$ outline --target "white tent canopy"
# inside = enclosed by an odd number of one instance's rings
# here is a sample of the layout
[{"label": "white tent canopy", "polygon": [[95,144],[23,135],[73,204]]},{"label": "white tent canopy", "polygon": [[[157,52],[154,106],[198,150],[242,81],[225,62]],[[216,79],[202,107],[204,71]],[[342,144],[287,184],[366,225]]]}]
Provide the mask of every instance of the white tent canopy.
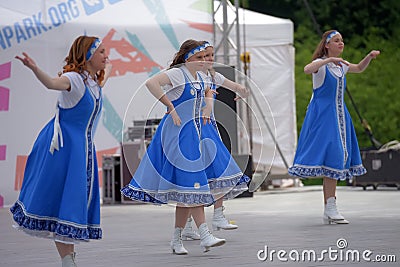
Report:
[{"label": "white tent canopy", "polygon": [[[253,157],[257,170],[265,171],[280,175],[287,174],[286,164],[290,165],[293,159],[297,142],[294,71],[293,22],[287,19],[283,19],[239,8],[238,10],[241,53],[245,50],[250,53],[250,61],[248,75],[254,83],[251,89],[252,97],[249,101],[254,114],[252,122],[253,150]],[[215,1],[214,5],[217,10],[215,18],[216,23],[222,25],[223,21],[222,8],[218,8],[219,2]],[[228,8],[228,25],[234,22],[236,16],[234,10]],[[233,28],[229,34],[229,38],[235,43],[236,39],[236,29]],[[217,31],[216,46],[222,38],[222,32]],[[274,144],[274,138],[282,153],[283,159],[278,152]],[[264,118],[272,132],[272,136],[264,123]],[[236,64],[236,59],[229,58],[230,63]],[[256,101],[258,102],[262,110],[257,109]],[[242,65],[240,71],[245,72]],[[230,55],[236,55],[230,50]]]},{"label": "white tent canopy", "polygon": [[[240,8],[239,7],[238,12],[240,31],[242,35],[245,30],[246,32],[246,36],[241,36],[242,43],[247,42],[244,44],[251,46],[275,46],[293,44],[293,23],[288,19],[284,19]],[[219,10],[215,18],[217,23],[222,23],[222,16],[219,15],[222,10]],[[234,15],[231,11],[228,14],[228,20]]]}]

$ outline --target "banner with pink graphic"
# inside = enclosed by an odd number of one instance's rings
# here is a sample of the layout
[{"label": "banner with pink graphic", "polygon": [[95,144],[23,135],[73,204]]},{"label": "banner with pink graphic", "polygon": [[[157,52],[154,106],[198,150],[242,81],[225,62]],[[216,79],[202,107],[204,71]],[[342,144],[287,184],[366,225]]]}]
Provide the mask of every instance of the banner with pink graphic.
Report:
[{"label": "banner with pink graphic", "polygon": [[[55,77],[62,68],[63,62],[74,39],[82,34],[99,36],[105,44],[113,67],[111,76],[103,89],[104,97],[104,109],[102,121],[98,127],[95,139],[101,179],[102,154],[118,154],[124,130],[123,125],[125,110],[133,94],[142,87],[143,82],[150,76],[167,67],[173,56],[179,48],[180,43],[189,38],[212,40],[212,29],[211,1],[185,0],[141,0],[137,1],[119,0],[49,0],[35,1],[13,0],[2,4],[0,10],[0,207],[9,206],[16,200],[23,181],[23,176],[27,157],[40,130],[54,115],[58,93],[47,89],[37,81],[33,73],[13,57],[26,51],[45,72]],[[150,94],[144,93],[143,98],[130,121],[148,117],[148,107],[154,106],[154,99]],[[154,117],[163,114],[163,106],[156,106]],[[193,25],[207,25],[209,28],[197,28]]]},{"label": "banner with pink graphic", "polygon": [[[187,39],[207,40],[214,42],[214,19],[212,7],[218,5],[220,1],[204,0],[38,0],[34,1],[11,0],[0,3],[0,208],[12,205],[16,200],[23,182],[25,165],[33,144],[42,127],[53,117],[59,92],[45,89],[32,72],[14,58],[26,51],[46,73],[54,77],[61,71],[65,58],[74,39],[82,34],[98,36],[103,40],[113,67],[111,75],[103,89],[103,113],[96,132],[95,141],[100,175],[102,179],[102,155],[120,153],[120,146],[134,121],[162,117],[165,113],[165,107],[156,101],[144,86],[145,80],[169,66],[181,43]],[[270,124],[286,160],[290,164],[293,159],[297,139],[295,105],[294,72],[293,23],[288,20],[240,9],[241,45],[252,55],[248,74],[260,90],[251,92],[254,99],[267,99],[270,106],[265,105],[265,110],[258,111]],[[272,171],[280,175],[287,172],[283,161],[276,152],[275,142],[260,119],[253,127],[260,126],[259,131],[252,131],[253,157],[258,165],[272,166]],[[216,9],[215,23],[222,24],[222,8]],[[235,12],[229,8],[228,20],[233,24]],[[222,33],[219,29],[215,35],[220,41]],[[235,31],[228,41],[236,40]],[[245,28],[246,36],[242,35]],[[276,124],[271,122],[276,119]]]}]

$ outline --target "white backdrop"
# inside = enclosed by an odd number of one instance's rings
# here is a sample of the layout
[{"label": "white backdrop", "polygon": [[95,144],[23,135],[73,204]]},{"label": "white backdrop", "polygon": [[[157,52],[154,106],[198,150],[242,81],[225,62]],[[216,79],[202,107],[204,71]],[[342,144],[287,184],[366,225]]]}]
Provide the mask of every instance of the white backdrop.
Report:
[{"label": "white backdrop", "polygon": [[[252,119],[253,157],[257,170],[264,171],[280,175],[287,174],[287,169],[282,158],[274,147],[273,135],[288,165],[292,164],[297,143],[294,64],[295,64],[295,51],[293,45],[293,22],[288,19],[283,19],[239,8],[238,12],[241,46],[242,50],[246,49],[250,54],[250,61],[248,75],[254,83],[250,100],[250,106],[256,116]],[[220,25],[223,21],[222,8],[219,8],[215,19]],[[228,8],[228,22],[232,23],[236,17],[233,11]],[[236,32],[234,27],[230,34],[230,38],[236,42]],[[222,39],[222,33],[217,31],[217,43]],[[271,136],[263,119],[264,116],[272,132]],[[230,64],[235,65],[237,59],[230,57]],[[255,107],[255,99],[260,104],[261,111]],[[214,5],[218,8],[218,2],[214,0]],[[244,73],[243,64],[240,71]]]}]

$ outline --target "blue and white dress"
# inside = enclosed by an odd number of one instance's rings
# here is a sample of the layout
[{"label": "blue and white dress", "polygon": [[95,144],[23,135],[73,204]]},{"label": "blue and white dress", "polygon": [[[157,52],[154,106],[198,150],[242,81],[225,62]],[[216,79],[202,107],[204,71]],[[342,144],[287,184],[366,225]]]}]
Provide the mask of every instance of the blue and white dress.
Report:
[{"label": "blue and white dress", "polygon": [[[207,84],[204,77],[199,73],[197,75],[199,79],[195,80],[184,66],[177,68],[173,68],[166,71],[172,82],[175,91],[179,92],[177,97],[171,101],[181,119],[181,126],[174,125],[172,118],[169,114],[165,115],[158,126],[157,130],[130,183],[120,191],[127,197],[136,200],[158,204],[173,203],[182,206],[212,205],[219,197],[232,198],[247,190],[247,183],[250,179],[242,172],[235,162],[219,136],[215,122],[204,125],[201,112],[204,102],[205,87]],[[180,79],[172,79],[173,75]]]},{"label": "blue and white dress", "polygon": [[349,69],[347,65],[340,66],[329,63],[320,68],[317,73],[313,73],[313,82],[314,86],[312,98],[308,106],[306,114],[299,138],[293,165],[288,171],[289,175],[304,177],[317,177],[322,176],[340,180],[349,179],[353,177],[365,174],[366,170],[362,165],[358,143],[352,120],[345,104],[344,100],[344,96],[346,85],[346,80],[345,75]]},{"label": "blue and white dress", "polygon": [[[79,241],[85,241],[102,238],[102,231],[100,227],[100,205],[97,160],[93,138],[96,126],[102,107],[101,88],[90,78],[84,83],[80,74],[73,72],[63,74],[71,80],[71,91],[62,93],[58,103],[56,115],[40,132],[34,144],[27,161],[22,188],[18,199],[11,209],[13,216],[18,228],[30,234],[41,237],[51,238],[64,243],[75,243]],[[65,105],[72,104],[68,99],[68,95],[76,97],[79,90],[82,92],[77,101],[67,108],[60,106],[60,99]]]}]

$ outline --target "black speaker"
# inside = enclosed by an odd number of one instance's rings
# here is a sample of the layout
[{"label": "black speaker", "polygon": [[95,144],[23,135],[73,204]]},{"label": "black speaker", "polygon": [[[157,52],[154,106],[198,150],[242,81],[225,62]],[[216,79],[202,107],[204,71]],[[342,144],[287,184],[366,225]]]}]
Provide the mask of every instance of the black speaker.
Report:
[{"label": "black speaker", "polygon": [[361,176],[355,177],[353,179],[353,186],[362,186],[364,190],[369,186],[372,186],[375,191],[378,186],[382,185],[396,187],[400,190],[400,178],[399,174],[400,168],[400,150],[389,150],[385,151],[379,151],[375,150],[361,151],[362,160],[363,164],[367,171],[367,173]]},{"label": "black speaker", "polygon": [[121,187],[120,180],[120,155],[102,155],[102,167],[103,183],[102,187],[103,193],[102,197],[103,201],[103,204],[115,204],[121,202],[121,195],[120,191]]},{"label": "black speaker", "polygon": [[[244,173],[246,175],[251,179],[252,179],[253,171],[253,165],[252,156],[250,155],[233,155],[233,157],[235,161],[238,165],[239,167]],[[253,192],[251,192],[248,190],[246,191],[245,191],[236,197],[253,197]]]},{"label": "black speaker", "polygon": [[[142,156],[141,155],[144,145],[143,140],[139,141],[131,142],[126,142],[121,145],[121,169],[120,182],[121,188],[129,184],[140,162]],[[124,196],[121,199],[121,203],[133,203],[138,202],[128,198]]]},{"label": "black speaker", "polygon": [[[218,94],[216,95],[216,99],[214,107],[214,115],[217,122],[218,129],[220,133],[222,140],[225,145],[232,154],[238,154],[237,119],[237,110],[236,101],[233,101],[237,94],[230,90],[220,86],[217,90]],[[215,71],[221,74],[228,79],[235,82],[235,73],[233,67],[218,66],[215,67]]]},{"label": "black speaker", "polygon": [[[236,97],[236,93],[224,87],[219,87],[217,89],[218,95],[217,93],[214,109],[214,115],[216,119],[220,135],[223,142],[232,155],[234,159],[242,171],[251,179],[253,174],[253,163],[251,155],[238,155],[237,116],[237,104],[234,98]],[[234,67],[222,66],[216,66],[214,69],[228,79],[235,82],[235,71]],[[254,193],[247,190],[237,197],[252,197]]]}]

